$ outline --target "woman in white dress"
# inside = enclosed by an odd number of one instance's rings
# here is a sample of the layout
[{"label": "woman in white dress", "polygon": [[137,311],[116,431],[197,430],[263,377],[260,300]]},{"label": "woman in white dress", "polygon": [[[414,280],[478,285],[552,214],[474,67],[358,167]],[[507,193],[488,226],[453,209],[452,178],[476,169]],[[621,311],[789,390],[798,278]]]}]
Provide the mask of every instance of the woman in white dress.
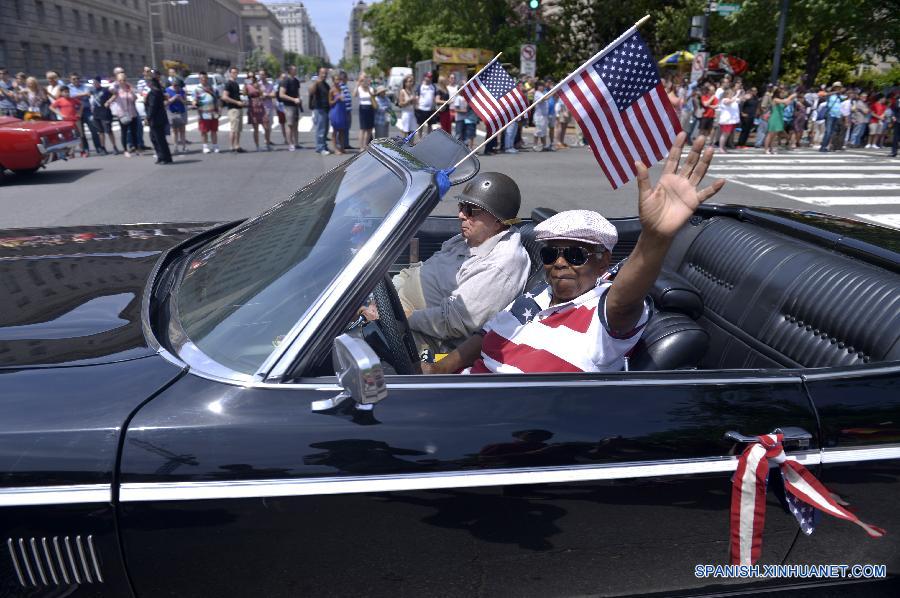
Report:
[{"label": "woman in white dress", "polygon": [[401,112],[400,118],[397,125],[406,137],[417,128],[414,110],[419,98],[414,91],[414,79],[412,75],[409,75],[403,79],[403,86],[399,93],[398,104],[400,108]]}]

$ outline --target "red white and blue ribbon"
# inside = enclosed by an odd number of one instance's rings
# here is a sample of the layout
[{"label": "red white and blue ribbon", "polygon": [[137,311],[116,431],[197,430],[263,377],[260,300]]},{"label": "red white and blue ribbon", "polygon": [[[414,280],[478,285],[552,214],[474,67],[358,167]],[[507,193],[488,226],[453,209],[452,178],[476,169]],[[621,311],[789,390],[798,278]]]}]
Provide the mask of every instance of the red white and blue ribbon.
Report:
[{"label": "red white and blue ribbon", "polygon": [[766,490],[769,472],[770,460],[779,467],[789,505],[805,533],[810,534],[813,530],[814,515],[805,504],[820,512],[853,522],[863,528],[870,537],[882,537],[886,530],[863,522],[838,503],[847,504],[836,497],[801,464],[793,460],[788,460],[784,452],[782,433],[757,436],[757,442],[750,445],[741,455],[733,481],[731,511],[731,563],[738,565],[751,565],[756,563],[761,555],[766,503]]}]

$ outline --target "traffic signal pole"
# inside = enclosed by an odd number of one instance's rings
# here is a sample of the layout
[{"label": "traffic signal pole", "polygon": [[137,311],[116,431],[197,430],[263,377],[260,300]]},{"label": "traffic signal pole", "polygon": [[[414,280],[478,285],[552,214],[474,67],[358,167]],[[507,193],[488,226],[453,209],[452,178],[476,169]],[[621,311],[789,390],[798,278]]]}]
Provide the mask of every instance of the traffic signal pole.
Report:
[{"label": "traffic signal pole", "polygon": [[770,82],[774,85],[777,84],[779,75],[782,50],[787,17],[789,8],[790,0],[782,0],[781,4],[781,8],[774,55],[772,73]]}]

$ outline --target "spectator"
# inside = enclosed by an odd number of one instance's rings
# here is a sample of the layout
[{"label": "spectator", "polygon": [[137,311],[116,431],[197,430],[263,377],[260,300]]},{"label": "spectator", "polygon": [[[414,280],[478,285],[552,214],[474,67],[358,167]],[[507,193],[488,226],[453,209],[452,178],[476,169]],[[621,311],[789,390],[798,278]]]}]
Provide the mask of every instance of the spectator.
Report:
[{"label": "spectator", "polygon": [[391,121],[396,121],[396,117],[394,114],[390,100],[386,96],[387,87],[379,86],[375,91],[374,138],[387,138],[389,135]]},{"label": "spectator", "polygon": [[287,142],[289,151],[294,151],[300,147],[298,129],[299,115],[303,110],[303,105],[300,96],[300,82],[296,75],[297,69],[295,65],[289,65],[287,74],[283,79],[279,91],[279,99],[284,103],[286,124],[288,134],[288,138]]},{"label": "spectator", "polygon": [[[139,78],[136,84],[137,95],[135,99],[135,106],[140,120],[144,119],[146,115],[146,97],[149,91],[149,81],[151,77],[151,70],[149,66],[144,66],[141,78]],[[148,150],[144,141],[143,125],[137,127],[137,146],[142,152]]]},{"label": "spectator", "polygon": [[700,134],[709,138],[710,134],[712,130],[716,112],[716,108],[718,105],[718,100],[715,95],[714,89],[711,84],[707,84],[701,97],[700,102],[703,108],[703,112],[699,124]]},{"label": "spectator", "polygon": [[[447,88],[450,97],[455,97],[459,89],[459,85],[457,83],[457,76],[455,72],[451,72],[448,79]],[[450,119],[454,124],[457,120],[456,111],[456,101],[454,100],[450,106]]]},{"label": "spectator", "polygon": [[740,119],[738,99],[734,97],[734,91],[730,88],[724,88],[720,102],[721,102],[718,120],[720,132],[719,141],[719,148],[722,153],[727,153],[726,146],[728,139],[733,132]]},{"label": "spectator", "polygon": [[886,121],[885,113],[887,109],[887,98],[880,94],[870,108],[871,115],[869,123],[869,137],[870,143],[865,147],[871,149],[881,149],[881,145],[883,141]]},{"label": "spectator", "polygon": [[568,108],[562,100],[559,100],[556,104],[556,109],[555,107],[558,123],[558,131],[557,148],[560,149],[567,148],[566,139],[567,130],[571,119],[571,115],[568,110]]},{"label": "spectator", "polygon": [[801,146],[803,135],[807,128],[808,124],[808,117],[809,109],[804,99],[799,95],[802,91],[798,89],[797,93],[798,95],[794,103],[793,121],[791,127],[791,137],[789,141],[791,150]]},{"label": "spectator", "polygon": [[125,157],[131,158],[133,152],[140,156],[141,152],[138,131],[142,126],[139,120],[136,104],[136,92],[133,86],[127,81],[126,75],[124,70],[117,75],[117,80],[112,89],[113,94],[108,103],[112,113],[119,121],[121,134],[121,141]]},{"label": "spectator", "polygon": [[200,71],[199,76],[199,83],[194,93],[194,105],[198,111],[198,127],[203,143],[203,153],[207,154],[211,152],[220,153],[217,137],[219,120],[219,99],[216,90],[210,84],[207,72]]},{"label": "spectator", "polygon": [[[555,150],[557,118],[555,108],[557,101],[561,101],[555,93],[547,100],[548,106],[548,142],[551,149]],[[555,83],[549,78],[545,80],[545,88],[549,94]]]},{"label": "spectator", "polygon": [[894,101],[890,109],[891,115],[891,121],[893,130],[890,157],[898,157],[898,146],[900,146],[900,96],[895,96]]},{"label": "spectator", "polygon": [[743,100],[740,106],[740,114],[741,132],[737,144],[738,148],[746,148],[750,133],[753,128],[759,102],[757,95],[758,91],[756,87],[751,87],[749,91],[743,96]]},{"label": "spectator", "polygon": [[519,128],[520,122],[524,122],[528,119],[524,115],[517,120],[513,120],[508,126],[503,133],[505,142],[505,148],[504,153],[515,154],[520,151],[515,146],[515,141],[517,129]]},{"label": "spectator", "polygon": [[471,151],[475,147],[476,129],[479,119],[471,105],[464,98],[458,106],[458,111],[463,111],[463,115],[461,135],[459,138]]},{"label": "spectator", "polygon": [[327,79],[327,69],[321,66],[318,70],[318,75],[315,82],[309,89],[309,103],[310,107],[313,112],[313,118],[315,129],[315,134],[316,152],[322,155],[326,155],[330,154],[327,147],[326,138],[328,130],[329,121],[330,99],[330,89]]},{"label": "spectator", "polygon": [[221,100],[227,110],[227,114],[230,127],[230,148],[233,153],[246,153],[240,144],[240,136],[242,131],[244,102],[241,99],[241,91],[239,83],[237,81],[238,70],[235,66],[228,70],[228,78],[225,84]]},{"label": "spectator", "polygon": [[99,138],[92,119],[91,92],[91,87],[81,81],[79,74],[74,72],[70,74],[70,82],[68,86],[70,98],[77,100],[81,106],[81,114],[78,123],[82,145],[82,149],[81,153],[82,157],[87,157],[89,148],[87,136],[85,134],[85,126],[90,133],[96,154],[100,154]]},{"label": "spectator", "polygon": [[352,94],[348,84],[348,77],[346,72],[342,70],[338,72],[339,78],[339,84],[341,91],[346,113],[346,125],[344,131],[344,150],[355,149],[349,142],[349,131],[352,121]]},{"label": "spectator", "polygon": [[284,145],[289,145],[288,132],[286,125],[285,107],[283,102],[280,98],[280,89],[287,74],[283,71],[273,83],[275,96],[274,99],[274,104],[278,121],[283,135]]},{"label": "spectator", "polygon": [[150,130],[150,137],[156,156],[156,164],[172,164],[172,158],[166,137],[166,129],[169,123],[166,107],[167,97],[160,82],[160,74],[158,70],[151,69],[148,82],[148,91],[146,99],[146,123]]},{"label": "spectator", "polygon": [[63,85],[59,87],[57,99],[52,102],[50,106],[51,110],[56,114],[59,120],[75,124],[79,122],[82,110],[81,102],[77,99],[70,97],[70,91],[67,86]]},{"label": "spectator", "polygon": [[0,66],[0,116],[10,116],[20,118],[18,114],[17,105],[18,94],[16,90],[16,86],[14,81],[10,80],[7,69]]},{"label": "spectator", "polygon": [[49,84],[45,88],[49,102],[52,102],[59,98],[60,91],[63,86],[60,82],[58,73],[54,71],[49,71],[45,74]]},{"label": "spectator", "polygon": [[266,151],[272,151],[271,132],[276,112],[275,105],[275,87],[268,77],[266,69],[260,69],[258,73],[258,82],[262,98],[264,113],[263,126],[265,137]]},{"label": "spectator", "polygon": [[850,116],[852,105],[852,101],[849,95],[841,96],[840,109],[840,115],[835,124],[830,147],[831,151],[842,151],[844,148],[845,138],[850,128]]},{"label": "spectator", "polygon": [[450,98],[450,92],[447,85],[447,78],[444,76],[439,76],[436,88],[436,92],[435,109],[443,106],[438,113],[440,127],[450,135],[452,132],[452,117],[449,105],[444,105]]},{"label": "spectator", "polygon": [[755,143],[755,147],[763,149],[765,140],[767,136],[769,120],[771,114],[772,100],[774,87],[770,82],[767,87],[759,103],[757,114],[757,127]]},{"label": "spectator", "polygon": [[341,155],[345,153],[346,142],[347,118],[347,113],[341,88],[341,80],[340,75],[336,74],[333,77],[333,85],[330,90],[329,103],[331,107],[329,113],[330,122],[334,132],[334,143],[335,153]]},{"label": "spectator", "polygon": [[795,98],[797,94],[792,94],[786,98],[783,97],[784,91],[779,87],[774,90],[772,98],[772,108],[768,123],[768,128],[765,143],[765,154],[772,154],[776,153],[772,146],[774,141],[775,146],[778,147],[778,141],[785,130],[783,116],[785,106],[792,102]]},{"label": "spectator", "polygon": [[112,131],[112,115],[108,106],[109,102],[112,97],[112,93],[109,88],[102,86],[100,75],[96,75],[91,81],[91,102],[93,123],[98,133],[100,144],[100,152],[102,156],[108,153],[105,147],[107,135],[113,146],[115,155],[120,154],[115,137]]},{"label": "spectator", "polygon": [[549,104],[545,101],[541,101],[545,96],[545,85],[542,80],[538,80],[535,85],[534,96],[534,101],[536,104],[533,110],[533,117],[535,129],[534,134],[534,147],[535,151],[552,151],[548,138],[548,124]]},{"label": "spectator", "polygon": [[850,141],[850,146],[857,148],[862,147],[862,141],[865,134],[870,116],[870,109],[868,103],[868,94],[863,92],[855,99],[851,108],[851,123],[852,127]]},{"label": "spectator", "polygon": [[[435,99],[436,91],[435,87],[432,83],[432,76],[431,72],[426,72],[418,88],[417,95],[418,99],[415,106],[415,116],[417,125],[421,126],[427,121],[435,106]],[[419,131],[419,138],[431,132],[431,122]]]},{"label": "spectator", "polygon": [[834,134],[841,116],[840,106],[841,102],[841,92],[843,88],[841,82],[837,81],[832,84],[831,91],[827,94],[827,98],[825,102],[825,122],[824,135],[819,150],[821,152],[827,152],[831,139]]},{"label": "spectator", "polygon": [[26,92],[26,85],[27,77],[24,72],[18,72],[15,77],[14,89],[17,98],[16,102],[17,118],[24,119],[28,106],[28,102]]},{"label": "spectator", "polygon": [[263,94],[255,75],[250,71],[246,77],[244,84],[244,93],[247,98],[247,123],[252,127],[254,144],[257,152],[261,151],[259,140],[259,129],[260,125],[264,125],[265,119],[265,108],[263,104]]},{"label": "spectator", "polygon": [[24,120],[28,121],[33,120],[48,120],[50,115],[49,110],[49,101],[45,90],[40,87],[35,77],[27,77],[25,91],[22,93],[26,100],[27,105]]},{"label": "spectator", "polygon": [[[453,116],[456,136],[460,141],[464,141],[463,132],[464,134],[466,112],[468,111],[469,106],[462,94],[457,94],[451,103],[451,112]],[[448,85],[448,92],[452,88]]]},{"label": "spectator", "polygon": [[179,74],[176,68],[172,67],[168,68],[168,72],[167,83],[169,88],[177,81],[181,89],[184,89],[184,80]]},{"label": "spectator", "polygon": [[371,90],[369,77],[365,74],[361,74],[358,80],[354,94],[358,99],[359,121],[359,140],[360,148],[364,150],[372,138],[372,131],[374,127],[374,116],[375,110],[373,104],[373,95]]},{"label": "spectator", "polygon": [[[170,76],[174,69],[169,69],[170,74],[169,81],[169,85],[165,88],[167,109],[169,117],[169,122],[173,136],[173,142],[175,146],[175,153],[186,152],[187,97],[183,87],[181,78]],[[181,148],[179,151],[179,144]]]},{"label": "spectator", "polygon": [[412,75],[407,75],[403,80],[403,85],[399,93],[398,100],[398,104],[401,110],[401,114],[398,126],[403,133],[405,137],[415,131],[417,127],[414,112],[419,99],[414,90],[414,80]]}]

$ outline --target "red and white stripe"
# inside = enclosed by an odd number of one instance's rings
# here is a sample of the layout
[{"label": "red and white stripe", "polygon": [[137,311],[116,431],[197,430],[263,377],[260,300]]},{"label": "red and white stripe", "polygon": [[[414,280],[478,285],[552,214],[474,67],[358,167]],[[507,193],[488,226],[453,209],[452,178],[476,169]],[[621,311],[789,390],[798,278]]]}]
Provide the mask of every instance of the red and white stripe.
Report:
[{"label": "red and white stripe", "polygon": [[601,168],[614,188],[620,187],[635,177],[637,173],[634,163],[640,161],[649,166],[664,158],[675,137],[681,130],[679,121],[664,90],[661,82],[624,110],[620,112],[604,82],[592,65],[572,77],[561,89],[561,98],[580,125]]},{"label": "red and white stripe", "polygon": [[515,86],[501,98],[496,98],[482,85],[480,79],[476,78],[460,92],[471,105],[473,109],[485,123],[488,137],[527,109],[527,101]]},{"label": "red and white stripe", "polygon": [[860,526],[872,537],[879,537],[885,534],[883,529],[863,522],[839,504],[829,491],[799,462],[788,459],[783,450],[783,434],[769,434],[758,437],[758,442],[751,445],[741,454],[733,481],[731,512],[731,564],[748,565],[756,564],[761,554],[763,529],[765,521],[765,497],[770,459],[779,466],[784,481],[785,489],[798,499],[829,515],[850,521]]}]

